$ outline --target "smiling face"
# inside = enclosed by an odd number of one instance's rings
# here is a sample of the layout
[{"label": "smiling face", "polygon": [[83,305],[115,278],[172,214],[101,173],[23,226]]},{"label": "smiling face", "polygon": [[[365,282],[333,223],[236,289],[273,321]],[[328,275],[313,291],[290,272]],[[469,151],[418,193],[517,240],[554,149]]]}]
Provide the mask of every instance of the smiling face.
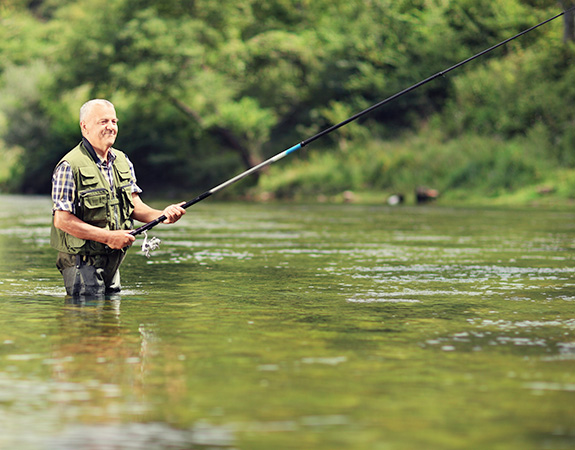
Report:
[{"label": "smiling face", "polygon": [[94,103],[80,124],[82,134],[92,145],[97,153],[103,157],[107,157],[107,153],[114,143],[116,139],[118,131],[118,121],[114,107],[111,105],[103,103]]}]

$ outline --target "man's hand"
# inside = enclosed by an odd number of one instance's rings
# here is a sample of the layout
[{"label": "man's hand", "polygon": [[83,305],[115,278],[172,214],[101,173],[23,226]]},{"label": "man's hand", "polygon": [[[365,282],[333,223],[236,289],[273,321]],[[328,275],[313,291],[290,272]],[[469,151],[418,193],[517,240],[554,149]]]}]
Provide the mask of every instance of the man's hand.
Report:
[{"label": "man's hand", "polygon": [[108,232],[105,244],[112,249],[119,250],[132,245],[136,238],[127,231],[125,230],[114,230]]},{"label": "man's hand", "polygon": [[134,205],[134,211],[132,214],[132,218],[141,222],[146,223],[153,221],[163,215],[167,217],[162,223],[170,224],[177,221],[185,214],[186,210],[182,206],[186,202],[182,202],[178,204],[173,204],[168,206],[162,211],[150,207],[142,201],[138,194],[132,194]]},{"label": "man's hand", "polygon": [[135,237],[130,234],[129,230],[109,230],[91,225],[84,222],[69,212],[65,211],[55,211],[54,216],[54,225],[61,230],[81,239],[96,241],[107,245],[113,249],[121,249],[130,246],[135,241]]},{"label": "man's hand", "polygon": [[168,224],[174,223],[180,219],[187,211],[181,206],[186,202],[182,202],[180,203],[167,206],[163,211],[162,214],[166,216],[166,220],[163,221],[163,223]]}]

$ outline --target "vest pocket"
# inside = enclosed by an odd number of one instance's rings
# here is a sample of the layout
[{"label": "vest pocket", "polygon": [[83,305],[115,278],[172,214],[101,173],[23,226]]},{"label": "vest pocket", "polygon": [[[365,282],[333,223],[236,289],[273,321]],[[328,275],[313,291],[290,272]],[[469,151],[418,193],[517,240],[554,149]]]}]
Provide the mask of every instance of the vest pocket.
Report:
[{"label": "vest pocket", "polygon": [[91,167],[79,167],[79,171],[82,177],[82,184],[86,187],[93,186],[98,183],[98,169]]},{"label": "vest pocket", "polygon": [[132,197],[132,184],[126,184],[128,185],[121,186],[119,190],[119,196],[122,210],[122,214],[126,221],[123,228],[131,228],[133,224],[131,217],[134,209]]},{"label": "vest pocket", "polygon": [[107,207],[109,194],[107,190],[103,188],[94,189],[83,191],[79,193],[80,199],[80,204],[82,205],[83,215],[82,220],[93,225],[101,227],[105,227],[108,221],[108,211]]},{"label": "vest pocket", "polygon": [[120,226],[124,229],[128,229],[132,228],[133,224],[131,217],[134,209],[132,197],[132,186],[131,179],[132,177],[129,169],[118,168],[118,177],[120,182],[118,192],[118,196],[121,202],[122,214],[126,221]]}]

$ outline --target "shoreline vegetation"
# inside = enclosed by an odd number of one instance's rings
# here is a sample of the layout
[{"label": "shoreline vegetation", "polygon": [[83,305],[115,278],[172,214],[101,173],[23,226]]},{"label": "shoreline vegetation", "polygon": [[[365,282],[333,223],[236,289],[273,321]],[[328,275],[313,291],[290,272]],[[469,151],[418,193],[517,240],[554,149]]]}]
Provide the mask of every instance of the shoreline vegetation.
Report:
[{"label": "shoreline vegetation", "polygon": [[439,139],[437,133],[423,131],[418,134],[410,134],[394,141],[373,140],[361,145],[350,145],[345,151],[322,148],[314,151],[306,158],[287,162],[284,166],[272,166],[255,187],[249,191],[248,198],[327,202],[349,202],[397,205],[434,204],[449,206],[514,206],[569,207],[575,205],[575,169],[556,164],[538,153],[538,139],[524,137],[507,140],[471,135],[449,140]]},{"label": "shoreline vegetation", "polygon": [[[455,2],[317,0],[313,2],[256,1],[236,2],[179,2],[119,0],[112,3],[85,0],[41,1],[9,0],[0,7],[0,156],[0,193],[48,194],[53,166],[79,141],[78,110],[88,98],[108,98],[115,104],[120,123],[116,145],[133,159],[141,188],[157,197],[203,192],[280,152],[433,75],[562,12],[574,2],[462,0]],[[392,102],[302,148],[298,152],[218,194],[219,198],[267,200],[342,202],[417,204],[415,190],[426,187],[430,203],[449,205],[571,206],[575,201],[575,39],[574,14],[572,10],[561,20],[555,20]]]}]

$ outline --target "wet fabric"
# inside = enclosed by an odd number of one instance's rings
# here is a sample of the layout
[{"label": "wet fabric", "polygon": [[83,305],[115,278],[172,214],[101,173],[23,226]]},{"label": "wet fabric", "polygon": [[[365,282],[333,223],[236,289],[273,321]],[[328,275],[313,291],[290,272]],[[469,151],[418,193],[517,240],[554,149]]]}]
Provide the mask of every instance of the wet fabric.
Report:
[{"label": "wet fabric", "polygon": [[121,288],[119,268],[126,254],[120,250],[112,253],[104,255],[75,255],[59,252],[56,264],[63,277],[67,295],[75,297],[84,296],[101,296],[120,291]]}]

